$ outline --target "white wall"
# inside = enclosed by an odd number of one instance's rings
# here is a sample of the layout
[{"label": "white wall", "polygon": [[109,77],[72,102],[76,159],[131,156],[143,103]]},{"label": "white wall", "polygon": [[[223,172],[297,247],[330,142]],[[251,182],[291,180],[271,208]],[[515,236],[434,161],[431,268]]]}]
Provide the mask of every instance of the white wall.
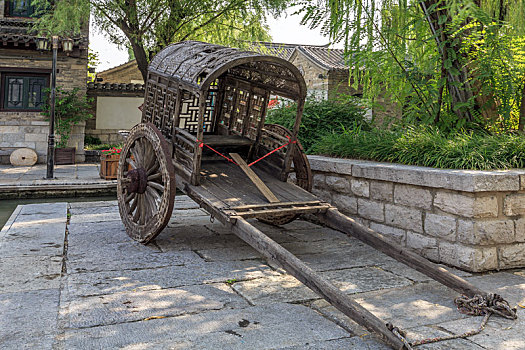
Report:
[{"label": "white wall", "polygon": [[135,125],[140,122],[142,112],[137,108],[144,102],[144,98],[140,97],[115,97],[99,96],[97,98],[96,115],[96,129],[130,129]]}]

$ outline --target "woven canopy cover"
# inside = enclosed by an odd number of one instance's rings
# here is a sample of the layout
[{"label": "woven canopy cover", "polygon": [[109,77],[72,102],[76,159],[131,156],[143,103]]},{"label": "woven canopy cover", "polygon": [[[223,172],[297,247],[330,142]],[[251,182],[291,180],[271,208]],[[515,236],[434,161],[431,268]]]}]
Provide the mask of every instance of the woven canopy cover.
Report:
[{"label": "woven canopy cover", "polygon": [[302,98],[306,97],[306,87],[303,77],[297,68],[289,62],[280,58],[218,45],[195,41],[185,41],[170,45],[162,50],[154,57],[149,66],[149,71],[176,80],[182,85],[198,91],[205,91],[219,77],[225,73],[247,81],[256,83],[271,90],[279,92],[288,92],[289,97]]}]

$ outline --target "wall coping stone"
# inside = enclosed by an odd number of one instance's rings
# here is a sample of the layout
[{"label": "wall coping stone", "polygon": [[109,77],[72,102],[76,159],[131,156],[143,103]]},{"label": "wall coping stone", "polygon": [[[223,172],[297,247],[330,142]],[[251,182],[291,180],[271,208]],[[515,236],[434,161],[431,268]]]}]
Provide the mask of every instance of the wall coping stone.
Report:
[{"label": "wall coping stone", "polygon": [[308,155],[312,171],[323,172],[328,172],[362,178],[394,182],[427,187],[469,192],[510,191],[519,191],[525,184],[520,184],[520,178],[525,179],[525,170],[516,169],[490,171],[468,170],[441,169],[426,167],[360,160],[337,158],[313,155]]}]

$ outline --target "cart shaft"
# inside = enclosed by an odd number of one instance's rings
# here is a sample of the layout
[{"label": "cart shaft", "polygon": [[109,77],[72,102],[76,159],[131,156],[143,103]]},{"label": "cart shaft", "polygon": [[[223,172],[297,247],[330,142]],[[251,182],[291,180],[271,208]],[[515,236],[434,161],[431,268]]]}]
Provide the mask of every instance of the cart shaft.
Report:
[{"label": "cart shaft", "polygon": [[229,224],[233,233],[250,245],[269,260],[277,261],[285,270],[297,279],[326,300],[340,311],[370,331],[379,335],[384,341],[395,349],[400,349],[404,348],[403,342],[393,333],[387,328],[386,323],[371,313],[317,273],[295,256],[245,220],[241,217],[237,217],[234,223]]}]

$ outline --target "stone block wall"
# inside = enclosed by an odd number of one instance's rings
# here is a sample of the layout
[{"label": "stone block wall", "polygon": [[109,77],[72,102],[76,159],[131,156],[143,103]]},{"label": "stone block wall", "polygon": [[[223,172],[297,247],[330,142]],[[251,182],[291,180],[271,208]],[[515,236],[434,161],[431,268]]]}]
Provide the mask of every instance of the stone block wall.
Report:
[{"label": "stone block wall", "polygon": [[[49,129],[49,122],[38,112],[2,112],[0,120],[0,164],[10,164],[9,156],[16,148],[31,148],[38,154],[38,163],[45,163],[47,154],[47,141]],[[84,162],[83,144],[84,140],[84,124],[80,124],[73,127],[68,146],[75,147],[83,152],[77,152],[76,157],[76,162]]]},{"label": "stone block wall", "polygon": [[313,192],[365,226],[387,236],[402,246],[410,248],[428,259],[474,272],[521,267],[525,267],[525,171],[516,170],[502,171],[477,171],[447,170],[373,162],[340,159],[317,156],[309,156],[314,176],[314,187]]}]

